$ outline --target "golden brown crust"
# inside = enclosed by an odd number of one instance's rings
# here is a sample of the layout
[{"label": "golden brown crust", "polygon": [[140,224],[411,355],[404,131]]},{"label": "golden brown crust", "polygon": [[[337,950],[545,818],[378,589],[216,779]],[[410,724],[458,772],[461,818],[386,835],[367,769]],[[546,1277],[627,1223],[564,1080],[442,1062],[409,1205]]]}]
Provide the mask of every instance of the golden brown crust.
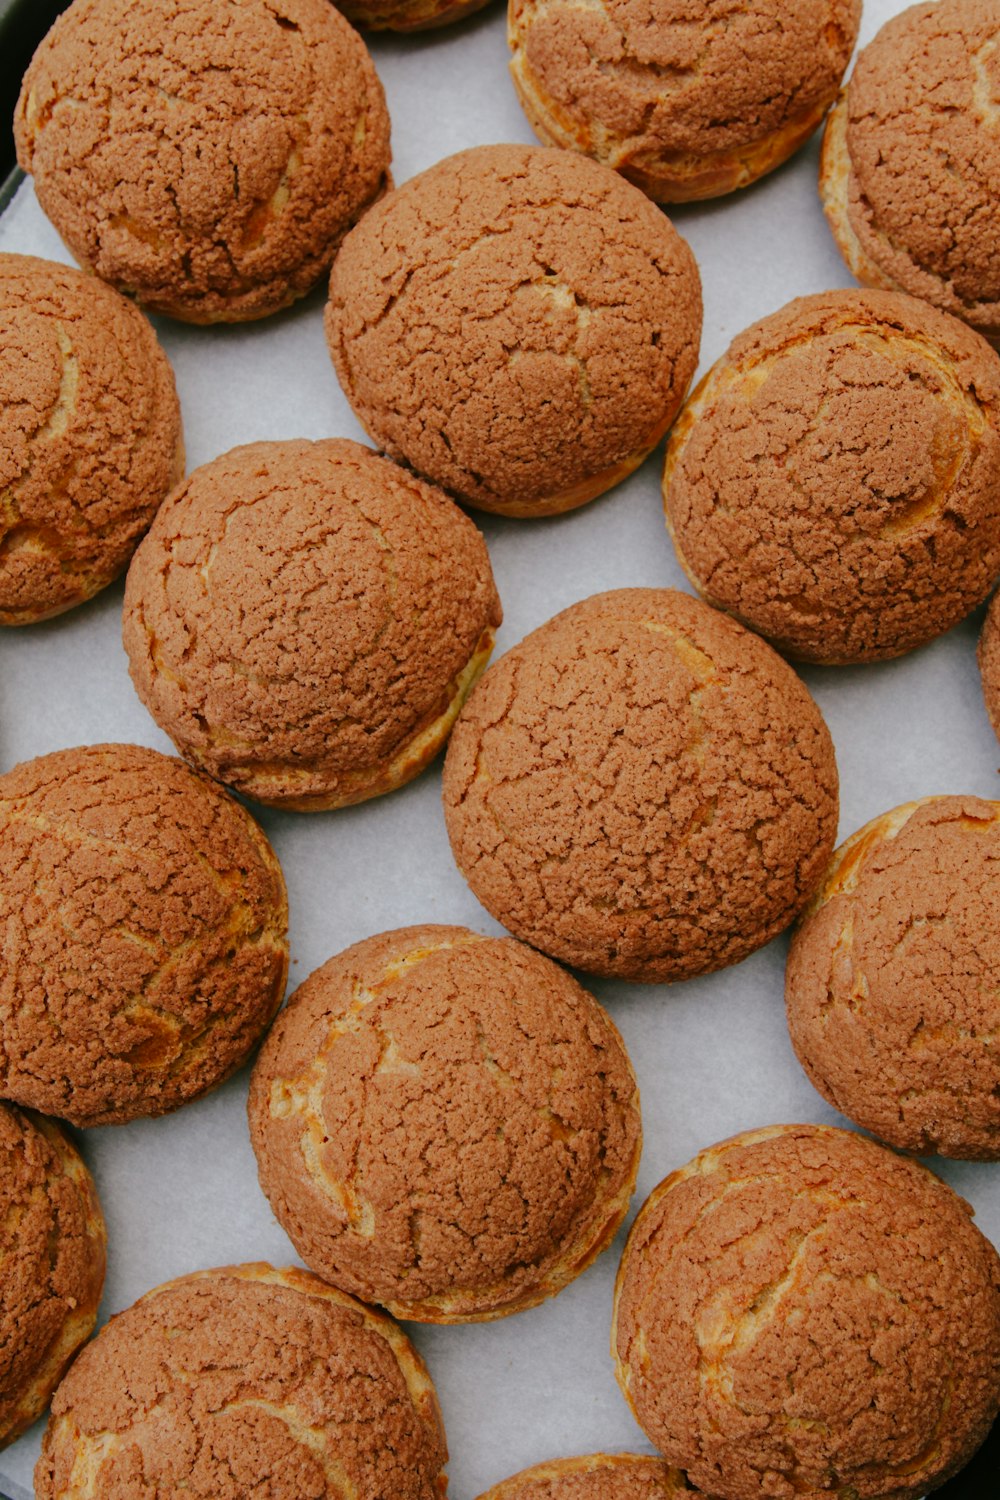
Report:
[{"label": "golden brown crust", "polygon": [[835,97],[856,39],[861,10],[860,0],[800,0],[792,7],[780,0],[732,0],[694,5],[673,0],[652,8],[645,0],[603,0],[585,5],[576,0],[509,0],[508,40],[512,51],[511,74],[529,120],[542,142],[587,153],[622,173],[657,201],[680,201],[712,197],[748,185],[786,160],[812,133]]},{"label": "golden brown crust", "polygon": [[372,30],[389,30],[405,33],[433,29],[459,21],[484,7],[490,0],[337,0],[338,7],[353,25]]},{"label": "golden brown crust", "polygon": [[403,929],[367,939],[327,962],[303,983],[277,1021],[255,1066],[249,1100],[250,1127],[263,1190],[303,1259],[327,1280],[404,1318],[437,1323],[489,1320],[524,1309],[561,1290],[609,1244],[626,1215],[638,1168],[641,1134],[636,1081],[620,1037],[607,1015],[569,975],[520,943],[477,936],[466,929],[433,925]]},{"label": "golden brown crust", "polygon": [[792,656],[827,663],[872,661],[909,651],[954,625],[986,597],[1000,569],[1000,364],[986,342],[959,321],[898,292],[834,292],[798,299],[740,334],[691,397],[671,433],[663,475],[666,521],[683,567],[707,602],[730,613]]},{"label": "golden brown crust", "polygon": [[244,1500],[249,1493],[271,1500],[441,1500],[447,1451],[436,1395],[422,1360],[393,1322],[300,1270],[257,1263],[198,1273],[159,1286],[111,1321],[81,1355],[57,1392],[35,1475],[37,1500],[168,1500],[182,1492],[196,1500]]},{"label": "golden brown crust", "polygon": [[942,0],[914,5],[889,21],[859,56],[844,96],[828,122],[821,168],[820,192],[835,238],[853,274],[869,284],[907,291],[965,320],[994,342],[1000,337],[1000,256],[994,212],[1000,181],[1000,18],[993,0]]},{"label": "golden brown crust", "polygon": [[93,1180],[74,1148],[55,1124],[44,1118],[0,1102],[0,1262],[3,1274],[3,1291],[0,1300],[0,1449],[13,1441],[42,1414],[69,1361],[93,1330],[103,1287],[106,1255],[106,1231]]},{"label": "golden brown crust", "polygon": [[1000,1159],[1000,1004],[996,984],[1000,953],[992,950],[1000,929],[1000,804],[972,797],[942,796],[907,804],[870,822],[840,848],[792,940],[786,976],[786,1004],[793,1047],[813,1084],[842,1113],[898,1149],[984,1160]]},{"label": "golden brown crust", "polygon": [[385,187],[389,161],[389,122],[381,86],[363,42],[328,0],[248,0],[219,6],[212,0],[75,0],[39,47],[25,77],[14,123],[19,163],[34,176],[39,201],[80,263],[155,310],[199,324],[264,317],[306,293],[327,268],[344,234]]},{"label": "golden brown crust", "polygon": [[988,609],[978,645],[977,654],[985,703],[990,720],[996,734],[1000,739],[1000,610],[999,595],[995,594]]},{"label": "golden brown crust", "polygon": [[344,440],[259,443],[238,448],[195,471],[162,509],[130,569],[125,593],[124,636],[133,681],[143,702],[186,757],[247,795],[274,805],[305,811],[342,806],[394,789],[418,774],[439,751],[467,694],[487,662],[502,614],[483,536],[446,495],[361,445]]},{"label": "golden brown crust", "polygon": [[359,419],[378,444],[465,501],[482,509],[521,516],[555,513],[582,504],[630,473],[655,444],[676,414],[696,365],[701,325],[700,281],[691,252],[660,211],[609,169],[569,153],[503,144],[464,151],[432,167],[386,198],[347,239],[333,269],[326,321],[328,342],[341,384]]},{"label": "golden brown crust", "polygon": [[520,1472],[481,1495],[478,1500],[676,1500],[680,1495],[698,1500],[698,1493],[682,1473],[657,1459],[628,1454],[601,1454],[558,1460],[538,1465]]},{"label": "golden brown crust", "polygon": [[735,1137],[702,1153],[655,1188],[632,1228],[618,1276],[612,1342],[619,1383],[650,1440],[699,1487],[729,1500],[850,1495],[857,1500],[917,1500],[961,1468],[986,1436],[1000,1403],[1000,1256],[971,1222],[971,1208],[926,1169],[858,1136],[825,1126],[776,1126]]},{"label": "golden brown crust", "polygon": [[817,707],[794,672],[759,639],[698,601],[670,590],[635,589],[597,595],[561,613],[500,658],[471,696],[453,731],[444,773],[445,815],[454,856],[479,900],[518,937],[583,970],[648,982],[677,980],[737,962],[789,924],[808,899],[832,851],[837,817],[837,779],[832,744]]},{"label": "golden brown crust", "polygon": [[19,625],[47,618],[91,598],[121,572],[167,491],[183,474],[184,456],[180,410],[171,369],[148,321],[114,290],[65,266],[28,256],[4,253],[0,255],[0,625]]},{"label": "golden brown crust", "polygon": [[106,745],[58,752],[21,764],[0,778],[0,963],[5,975],[0,1001],[0,1095],[87,1127],[164,1113],[213,1087],[242,1063],[281,1003],[287,972],[287,899],[280,867],[261,829],[221,788],[173,758],[137,746]]}]

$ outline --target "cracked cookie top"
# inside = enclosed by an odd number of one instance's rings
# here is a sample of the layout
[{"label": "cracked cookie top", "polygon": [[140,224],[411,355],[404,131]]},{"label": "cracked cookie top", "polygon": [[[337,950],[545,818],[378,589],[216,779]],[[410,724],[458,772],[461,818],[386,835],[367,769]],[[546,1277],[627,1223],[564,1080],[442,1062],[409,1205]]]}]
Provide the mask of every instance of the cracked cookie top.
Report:
[{"label": "cracked cookie top", "polygon": [[18,161],[33,176],[41,205],[81,265],[156,310],[195,323],[249,319],[268,315],[308,291],[329,265],[342,236],[386,185],[389,157],[389,123],[382,89],[362,40],[327,0],[75,0],[40,45],[25,76],[14,122]]},{"label": "cracked cookie top", "polygon": [[973,797],[941,796],[906,804],[870,822],[839,848],[792,941],[785,980],[788,1021],[795,1051],[814,1085],[843,1114],[895,1147],[911,1152],[993,1160],[1000,1158],[1000,1002],[996,982],[1000,951],[993,951],[1000,928],[1000,804]]},{"label": "cracked cookie top", "polygon": [[686,1496],[690,1500],[699,1500],[698,1493],[680,1470],[671,1468],[660,1460],[631,1454],[597,1455],[559,1460],[525,1470],[485,1492],[479,1500],[674,1500]]},{"label": "cracked cookie top", "polygon": [[501,612],[483,536],[446,495],[356,442],[333,440],[259,443],[237,448],[195,471],[162,509],[129,570],[125,596],[124,637],[134,684],[143,701],[184,755],[240,791],[263,801],[307,810],[345,805],[398,787],[421,771],[443,744],[462,702],[489,657]]},{"label": "cracked cookie top", "polygon": [[997,233],[995,205],[1000,194],[1000,14],[993,0],[939,0],[935,3],[915,5],[889,20],[858,57],[851,80],[828,123],[823,150],[820,191],[835,238],[853,274],[867,284],[906,291],[955,314],[995,341],[1000,335],[1000,238]]},{"label": "cracked cookie top", "polygon": [[818,709],[796,673],[759,638],[697,600],[671,590],[631,589],[593,596],[557,615],[500,659],[473,693],[453,732],[444,774],[445,816],[455,858],[480,902],[517,936],[568,963],[601,974],[654,983],[685,978],[739,961],[788,925],[810,897],[832,853],[837,821],[838,787],[833,745]]},{"label": "cracked cookie top", "polygon": [[397,1325],[303,1271],[258,1263],[197,1273],[158,1287],[111,1320],[80,1356],[56,1393],[35,1476],[37,1500],[169,1500],[181,1493],[195,1500],[289,1500],[442,1500],[447,1449],[434,1387],[419,1356]]},{"label": "cracked cookie top", "polygon": [[106,1240],[105,1227],[94,1184],[79,1155],[53,1122],[0,1103],[0,1263],[3,1269],[3,1293],[0,1302],[0,1448],[13,1441],[42,1414],[65,1367],[93,1329],[104,1280]]},{"label": "cracked cookie top", "polygon": [[1000,570],[1000,362],[985,341],[958,321],[902,293],[845,291],[800,298],[741,333],[693,394],[671,434],[664,473],[665,513],[679,559],[706,601],[731,613],[793,656],[826,663],[868,661],[898,655],[949,629],[985,598]]},{"label": "cracked cookie top", "polygon": [[337,374],[360,421],[378,444],[465,501],[482,509],[525,517],[581,505],[633,471],[661,437],[677,412],[697,363],[701,326],[700,280],[691,251],[667,220],[640,192],[605,167],[567,152],[502,144],[460,152],[416,177],[383,200],[346,240],[331,275],[326,331]]},{"label": "cracked cookie top", "polygon": [[169,488],[182,477],[184,460],[180,411],[171,369],[148,321],[114,290],[68,267],[29,256],[4,253],[0,255],[0,625],[24,624],[54,615],[93,596],[120,573]]},{"label": "cracked cookie top", "polygon": [[509,0],[509,28],[512,77],[531,124],[543,142],[586,152],[621,172],[657,200],[677,201],[715,196],[749,184],[784,161],[813,132],[836,95],[856,40],[862,0],[661,0]]},{"label": "cracked cookie top", "polygon": [[634,1223],[619,1270],[612,1341],[619,1384],[649,1439],[701,1489],[729,1500],[849,1495],[858,1500],[917,1500],[961,1468],[985,1438],[1000,1404],[1000,1256],[971,1221],[971,1208],[925,1168],[850,1132],[814,1125],[778,1126],[746,1133],[707,1150],[656,1187]]},{"label": "cracked cookie top", "polygon": [[264,1192],[305,1262],[327,1280],[408,1320],[455,1322],[495,1318],[528,1307],[559,1291],[609,1244],[626,1214],[637,1171],[641,1139],[637,1085],[620,1036],[605,1012],[565,971],[511,939],[485,938],[463,928],[431,925],[398,930],[362,941],[326,963],[298,989],[277,1021],[254,1068],[249,1105],[251,1134]]},{"label": "cracked cookie top", "polygon": [[52,753],[18,766],[0,778],[0,1052],[0,1096],[87,1127],[165,1113],[214,1086],[242,1063],[282,1001],[287,970],[287,902],[280,867],[266,839],[251,817],[220,788],[176,759],[137,746],[104,745]]}]

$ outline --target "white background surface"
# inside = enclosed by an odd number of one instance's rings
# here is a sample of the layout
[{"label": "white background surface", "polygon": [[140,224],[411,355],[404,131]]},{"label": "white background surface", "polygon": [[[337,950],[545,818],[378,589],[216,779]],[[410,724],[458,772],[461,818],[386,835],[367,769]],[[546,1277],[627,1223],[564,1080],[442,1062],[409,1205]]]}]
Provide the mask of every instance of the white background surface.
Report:
[{"label": "white background surface", "polygon": [[[550,1303],[491,1325],[410,1329],[437,1383],[450,1443],[451,1500],[468,1500],[521,1467],[549,1458],[604,1449],[651,1452],[618,1391],[607,1350],[613,1285],[622,1236],[592,1269]],[[789,1046],[783,1013],[784,938],[736,968],[672,988],[584,980],[620,1026],[640,1077],[646,1141],[632,1216],[655,1183],[697,1151],[735,1132],[775,1122],[840,1121],[810,1087]],[[211,1265],[261,1258],[285,1264],[296,1257],[258,1188],[244,1117],[246,1070],[218,1092],[168,1118],[87,1132],[81,1146],[97,1180],[109,1226],[109,1270],[102,1319],[167,1278]],[[497,932],[451,861],[440,808],[438,766],[395,795],[347,811],[309,815],[259,813],[284,867],[291,897],[292,986],[335,951],[376,931],[420,921],[455,922]],[[974,654],[982,610],[944,638],[896,663],[804,672],[835,739],[842,785],[841,839],[870,818],[908,799],[947,791],[1000,797],[1000,750],[983,709]],[[260,324],[203,331],[161,321],[157,326],[177,373],[191,468],[246,440],[339,435],[365,439],[339,389],[324,347],[321,290],[292,311]],[[698,257],[706,293],[702,370],[743,327],[799,294],[852,284],[828,233],[816,196],[817,140],[790,164],[742,195],[671,213]],[[60,747],[112,740],[172,749],[133,694],[119,637],[122,584],[81,609],[50,623],[0,633],[0,769]],[[506,614],[497,654],[564,606],[598,590],[631,585],[687,587],[662,525],[659,451],[629,482],[578,512],[549,521],[509,521],[481,516]],[[453,150],[478,143],[533,140],[506,73],[505,17],[497,4],[458,27],[418,39],[374,40],[372,47],[392,114],[395,179],[399,183]],[[70,260],[26,183],[0,223],[0,248]],[[1000,1165],[944,1163],[935,1168],[975,1205],[980,1228],[1000,1244]],[[41,1426],[0,1456],[0,1482],[15,1500],[27,1500]],[[862,42],[902,4],[868,0]]]}]

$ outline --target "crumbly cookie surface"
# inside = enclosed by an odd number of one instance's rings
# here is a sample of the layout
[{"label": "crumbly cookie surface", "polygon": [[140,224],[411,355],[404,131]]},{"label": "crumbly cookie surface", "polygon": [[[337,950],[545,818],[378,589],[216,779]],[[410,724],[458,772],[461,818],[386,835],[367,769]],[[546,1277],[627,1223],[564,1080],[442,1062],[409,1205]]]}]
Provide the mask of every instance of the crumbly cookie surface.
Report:
[{"label": "crumbly cookie surface", "polygon": [[558,1291],[608,1244],[625,1216],[636,1174],[641,1138],[636,1082],[618,1032],[599,1006],[567,973],[518,942],[480,937],[464,928],[430,926],[398,930],[366,940],[326,963],[299,988],[277,1022],[255,1066],[248,1108],[263,1190],[306,1263],[330,1281],[405,1318],[439,1323],[497,1317],[534,1304]]},{"label": "crumbly cookie surface", "polygon": [[867,281],[899,288],[954,313],[994,339],[1000,334],[1000,249],[994,209],[1000,189],[1000,19],[992,0],[943,0],[933,4],[916,4],[891,19],[859,56],[844,99],[831,118],[824,150],[823,195],[834,232],[855,273]]},{"label": "crumbly cookie surface", "polygon": [[396,1325],[302,1271],[256,1264],[200,1273],[157,1288],[110,1322],[80,1356],[56,1394],[35,1477],[37,1500],[171,1500],[180,1493],[202,1500],[370,1500],[437,1500],[444,1494],[445,1441],[433,1386],[416,1352]]},{"label": "crumbly cookie surface", "polygon": [[852,1494],[859,1500],[917,1500],[961,1468],[986,1436],[1000,1402],[1000,1256],[971,1222],[969,1206],[927,1170],[857,1135],[820,1126],[779,1126],[739,1136],[707,1150],[656,1188],[633,1226],[619,1275],[613,1343],[620,1385],[651,1440],[705,1492],[735,1500]]},{"label": "crumbly cookie surface", "polygon": [[93,1329],[104,1280],[106,1239],[104,1223],[92,1178],[75,1150],[54,1123],[0,1103],[0,1264],[3,1268],[3,1294],[0,1303],[0,1448],[13,1441],[42,1413],[66,1365]]},{"label": "crumbly cookie surface", "polygon": [[553,1461],[521,1472],[484,1493],[479,1500],[676,1500],[677,1496],[697,1497],[697,1493],[684,1474],[657,1459],[628,1454],[597,1455]]},{"label": "crumbly cookie surface", "polygon": [[213,783],[172,758],[135,746],[109,745],[57,752],[19,765],[0,779],[0,943],[5,983],[0,995],[0,1095],[80,1125],[120,1123],[137,1116],[162,1114],[214,1086],[241,1064],[281,1002],[287,970],[287,899],[279,865],[262,832],[245,811]]},{"label": "crumbly cookie surface", "polygon": [[487,659],[501,614],[484,539],[448,497],[356,442],[328,440],[253,444],[233,450],[194,472],[163,509],[130,568],[125,597],[124,637],[134,684],[150,711],[186,756],[244,793],[277,804],[310,807],[341,805],[403,783],[439,748],[464,697]]},{"label": "crumbly cookie surface", "polygon": [[986,708],[995,732],[1000,738],[1000,607],[998,596],[994,595],[987,612],[978,644],[977,656]]},{"label": "crumbly cookie surface", "polygon": [[80,263],[152,308],[194,322],[255,318],[274,311],[306,292],[329,265],[345,231],[384,188],[389,160],[389,125],[382,88],[363,42],[327,0],[76,0],[39,47],[25,77],[15,119],[19,163],[33,175],[40,203]]},{"label": "crumbly cookie surface", "polygon": [[632,470],[661,437],[678,409],[697,362],[701,323],[700,281],[691,251],[661,212],[616,174],[575,154],[522,146],[489,146],[462,152],[421,173],[378,205],[346,240],[332,273],[326,332],[339,379],[359,419],[379,445],[467,502],[484,509],[528,516],[580,504]]},{"label": "crumbly cookie surface", "polygon": [[90,598],[120,573],[169,488],[183,473],[181,418],[171,368],[146,318],[110,288],[65,266],[28,256],[0,253],[0,624],[21,624],[48,617]]},{"label": "crumbly cookie surface", "polygon": [[785,159],[812,132],[835,97],[856,39],[861,10],[860,0],[799,0],[791,6],[778,0],[670,0],[653,6],[648,0],[604,0],[592,5],[574,0],[510,0],[509,27],[514,82],[533,127],[547,143],[582,150],[622,172],[651,195],[666,201],[709,196],[743,186]]},{"label": "crumbly cookie surface", "polygon": [[444,805],[453,852],[475,895],[512,933],[558,958],[596,973],[654,982],[680,979],[736,962],[788,925],[810,897],[832,852],[837,819],[837,776],[831,739],[816,706],[799,678],[766,644],[706,605],[674,591],[635,589],[598,595],[572,606],[513,648],[487,673],[456,723],[444,770]]},{"label": "crumbly cookie surface", "polygon": [[868,824],[839,849],[791,944],[786,979],[788,1018],[794,1049],[815,1085],[844,1115],[904,1151],[993,1160],[1000,1158],[1000,1005],[994,981],[1000,959],[990,948],[1000,927],[1000,803],[949,795],[902,806]]},{"label": "crumbly cookie surface", "polygon": [[667,522],[684,568],[709,603],[726,610],[792,655],[821,662],[869,661],[903,653],[951,627],[986,597],[1000,568],[1000,364],[986,342],[955,319],[902,294],[874,291],[826,293],[799,299],[739,335],[693,396],[671,434],[663,479]]}]

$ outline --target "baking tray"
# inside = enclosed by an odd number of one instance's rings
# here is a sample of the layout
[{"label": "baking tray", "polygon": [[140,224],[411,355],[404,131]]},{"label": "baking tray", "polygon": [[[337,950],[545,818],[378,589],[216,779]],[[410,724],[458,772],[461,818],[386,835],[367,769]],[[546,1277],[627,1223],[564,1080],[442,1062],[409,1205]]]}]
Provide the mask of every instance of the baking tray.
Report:
[{"label": "baking tray", "polygon": [[[449,1439],[452,1500],[468,1500],[528,1463],[601,1449],[652,1452],[617,1391],[608,1350],[612,1287],[625,1233],[585,1275],[544,1306],[485,1326],[408,1329],[429,1364],[439,1390]],[[612,1012],[636,1065],[643,1097],[645,1146],[632,1215],[659,1179],[707,1144],[761,1124],[803,1120],[845,1124],[811,1089],[790,1050],[781,996],[787,939],[780,938],[736,968],[667,989],[580,978]],[[284,1264],[297,1259],[259,1191],[244,1116],[247,1070],[174,1116],[77,1136],[98,1183],[109,1224],[109,1272],[101,1319],[169,1277],[214,1264],[261,1258]],[[458,922],[488,933],[500,931],[473,899],[451,860],[440,810],[440,770],[437,766],[402,791],[357,808],[308,816],[257,810],[287,872],[291,907],[292,986],[335,951],[378,930],[420,921]],[[903,800],[945,791],[1000,797],[1000,751],[983,709],[973,653],[982,609],[948,635],[900,661],[863,668],[804,670],[835,737],[842,783],[841,837]],[[292,310],[259,324],[213,330],[156,322],[179,381],[190,468],[248,439],[341,435],[364,440],[325,355],[321,289]],[[818,147],[815,140],[794,161],[740,196],[671,213],[699,259],[705,289],[704,370],[739,330],[796,295],[852,284],[827,232],[815,193]],[[132,692],[120,643],[121,584],[77,611],[41,625],[0,633],[0,767],[64,746],[119,739],[171,750]],[[487,537],[505,611],[498,654],[565,605],[600,589],[634,585],[688,587],[665,535],[659,500],[660,452],[615,492],[568,516],[526,523],[476,516]],[[495,4],[456,27],[418,38],[371,40],[393,119],[394,174],[399,182],[457,148],[500,140],[533,141],[507,76],[504,11]],[[38,208],[30,182],[17,188],[0,219],[0,248],[71,259]],[[1000,1165],[947,1162],[934,1168],[975,1205],[979,1227],[1000,1245]],[[5,90],[14,89],[11,38],[42,32],[55,5],[36,0],[0,0],[0,52]],[[1000,1500],[1000,1434],[996,1432],[976,1463],[938,1494],[951,1500]],[[41,1424],[0,1456],[0,1500],[27,1500]],[[904,5],[892,0],[868,0],[862,41]],[[1,101],[9,120],[14,96]]]}]

